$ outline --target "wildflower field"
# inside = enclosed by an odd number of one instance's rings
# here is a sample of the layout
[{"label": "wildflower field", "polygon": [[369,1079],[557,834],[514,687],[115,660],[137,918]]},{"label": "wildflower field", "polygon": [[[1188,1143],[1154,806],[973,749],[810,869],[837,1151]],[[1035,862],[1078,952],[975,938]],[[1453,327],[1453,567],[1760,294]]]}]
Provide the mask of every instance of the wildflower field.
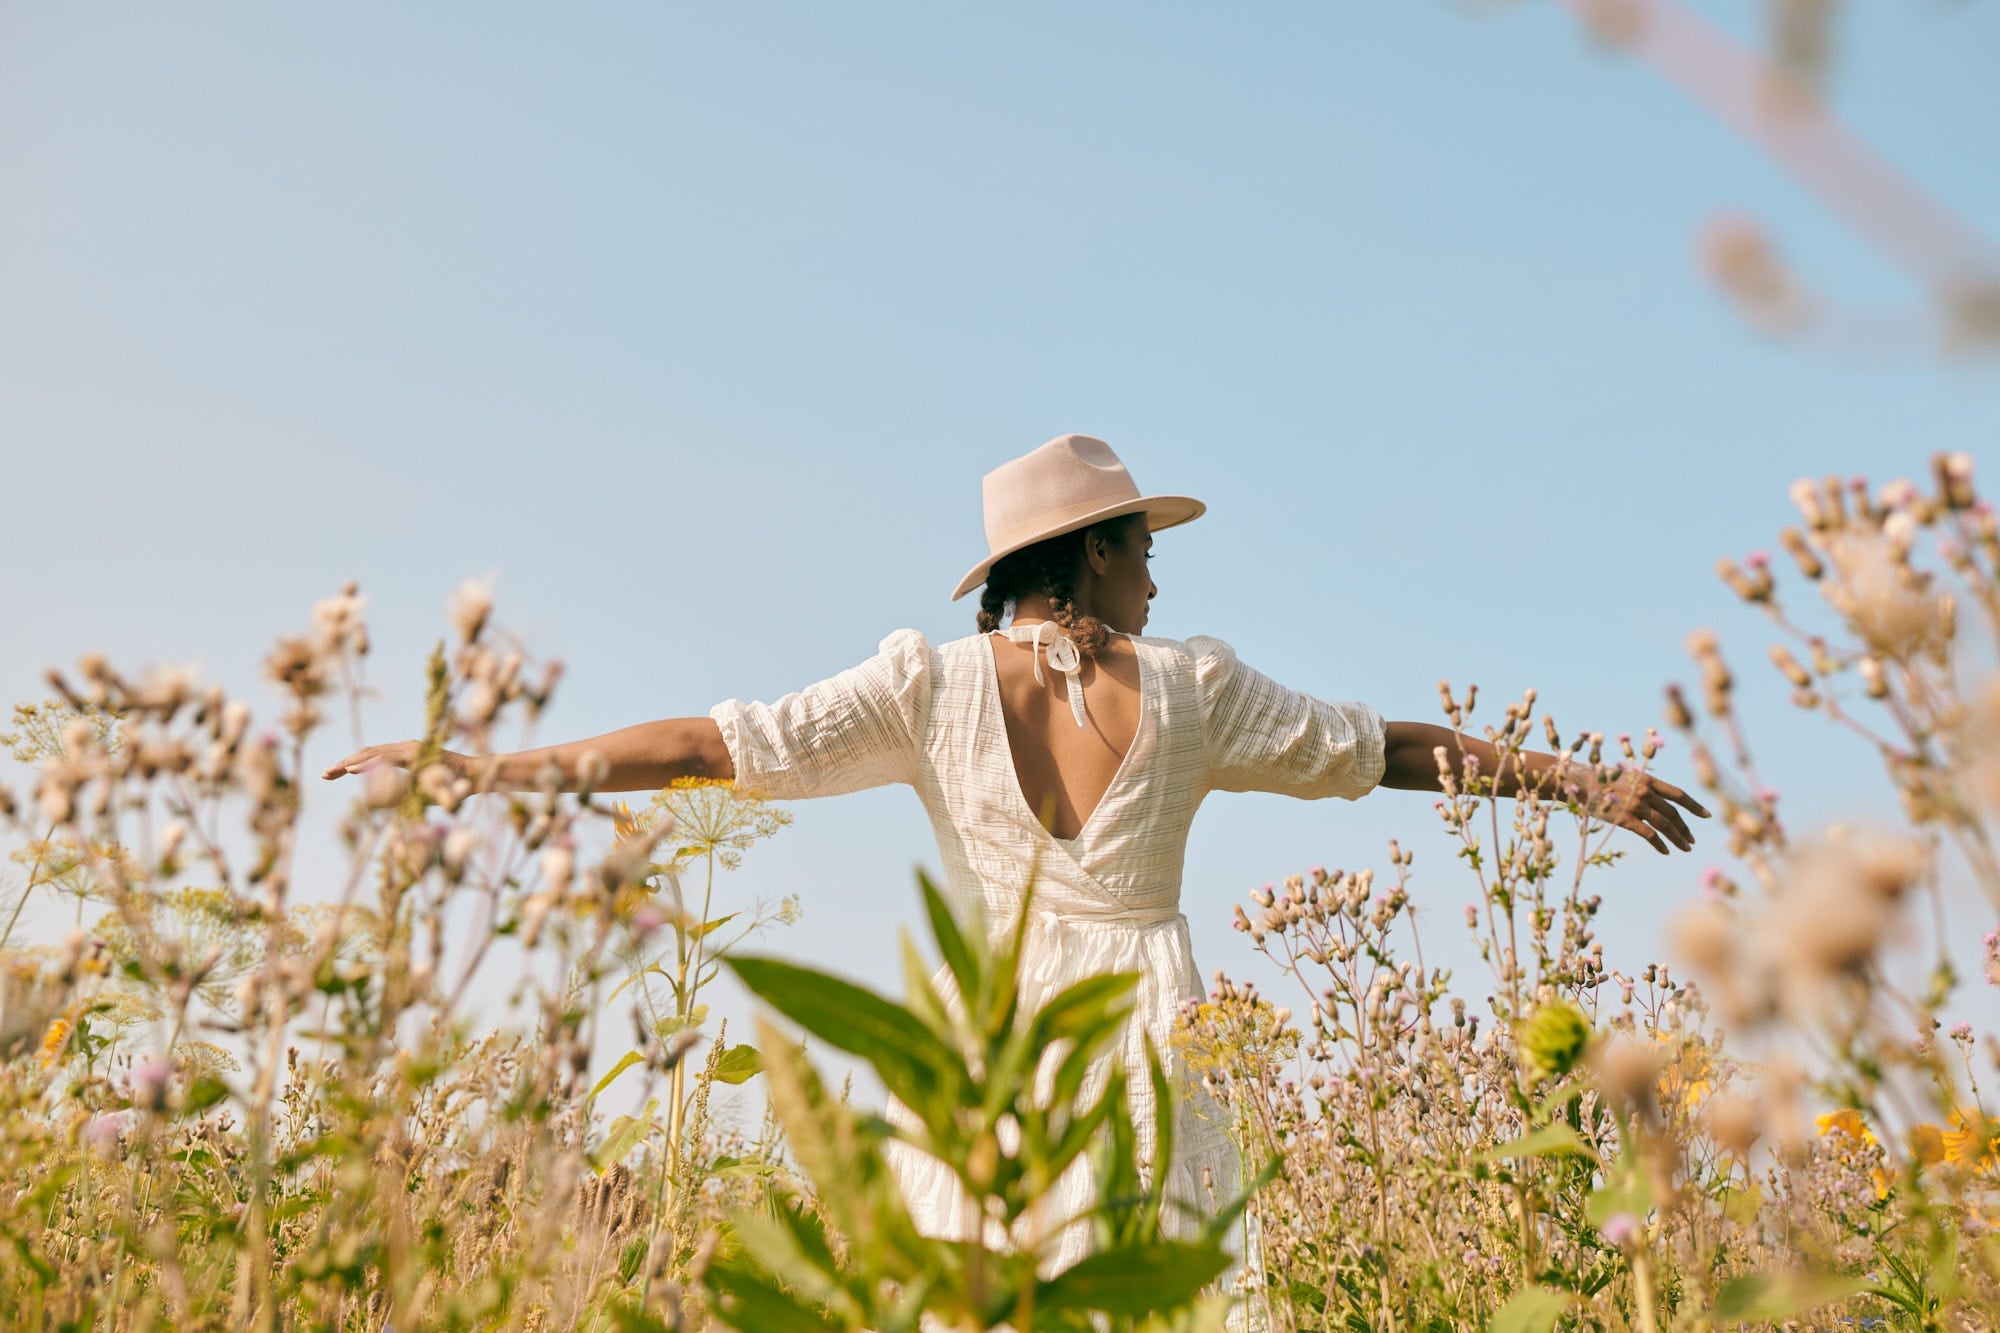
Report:
[{"label": "wildflower field", "polygon": [[[1497,710],[1443,685],[1448,721],[1509,751],[1543,746],[1591,769],[1598,792],[1665,751],[1709,793],[1727,865],[1693,883],[1660,958],[1606,957],[1596,888],[1624,836],[1577,790],[1493,800],[1486,776],[1441,757],[1440,835],[1371,869],[1310,869],[1234,907],[1244,955],[1263,953],[1297,989],[1271,996],[1221,970],[1150,1074],[1205,1085],[1231,1114],[1249,1188],[1189,1230],[1169,1227],[1118,1078],[1086,1091],[1081,1067],[1119,1033],[1134,978],[1094,977],[1033,1014],[1015,1004],[1012,922],[960,922],[929,883],[917,884],[931,941],[909,946],[903,996],[884,996],[782,959],[795,901],[743,906],[717,880],[790,817],[755,794],[684,781],[631,808],[590,791],[483,792],[462,763],[547,707],[560,675],[509,646],[480,587],[466,586],[428,671],[428,722],[417,764],[329,787],[311,781],[303,751],[331,714],[353,706],[369,638],[355,587],[324,600],[264,661],[284,708],[274,719],[174,671],[133,679],[97,655],[50,674],[51,698],[18,706],[6,744],[39,774],[33,790],[0,790],[15,891],[0,906],[0,1329],[980,1329],[2000,1329],[2000,1123],[1980,1082],[2000,1065],[1997,1035],[1941,1017],[1999,979],[2000,529],[1961,455],[1935,458],[1924,482],[1800,481],[1779,556],[1722,561],[1725,588],[1769,614],[1771,643],[1745,646],[1852,742],[1857,772],[1894,790],[1902,818],[1876,827],[1791,828],[1776,810],[1723,643],[1695,631],[1692,683],[1666,687],[1663,728],[1636,737],[1565,731],[1531,690]],[[1097,1163],[1096,1253],[1053,1277],[1026,1255],[916,1233],[885,1164],[896,1136],[945,1158],[990,1215],[1011,1221],[1078,1155]],[[1464,921],[1491,973],[1465,981],[1425,964],[1412,903],[1471,899]],[[824,1044],[866,1063],[923,1124],[901,1130],[825,1080],[812,1052]],[[307,865],[296,843],[311,790],[346,806],[347,865]],[[728,969],[771,1013],[748,1035],[712,1019],[702,995]],[[474,985],[511,986],[532,1023],[483,1031],[467,1015]],[[757,1124],[719,1124],[710,1103],[717,1082],[760,1093]],[[25,905],[59,901],[75,927],[59,938],[27,938]],[[1221,1290],[1232,1247],[1249,1246],[1259,1285]],[[629,1035],[630,1052],[593,1078],[590,1054],[604,1034]],[[1035,1056],[1065,1043],[1064,1076],[1038,1087]],[[941,959],[966,1002],[945,1005],[926,980]]]}]

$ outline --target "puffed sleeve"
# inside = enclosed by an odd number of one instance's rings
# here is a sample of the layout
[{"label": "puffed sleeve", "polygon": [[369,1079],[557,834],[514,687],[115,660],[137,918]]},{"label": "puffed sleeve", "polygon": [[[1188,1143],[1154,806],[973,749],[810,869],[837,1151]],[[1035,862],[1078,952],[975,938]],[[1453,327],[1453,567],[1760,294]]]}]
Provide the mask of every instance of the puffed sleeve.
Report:
[{"label": "puffed sleeve", "polygon": [[769,703],[728,699],[712,707],[708,715],[717,723],[734,766],[736,790],[759,792],[774,799],[796,799],[839,794],[894,783],[915,781],[930,701],[932,652],[923,634],[915,629],[899,629],[881,640],[877,654],[833,676]]},{"label": "puffed sleeve", "polygon": [[1193,654],[1200,691],[1211,791],[1271,791],[1303,798],[1341,797],[1354,800],[1378,786],[1385,769],[1385,723],[1376,709],[1359,702],[1330,702],[1287,688],[1240,662],[1230,645],[1207,635],[1186,640]]}]

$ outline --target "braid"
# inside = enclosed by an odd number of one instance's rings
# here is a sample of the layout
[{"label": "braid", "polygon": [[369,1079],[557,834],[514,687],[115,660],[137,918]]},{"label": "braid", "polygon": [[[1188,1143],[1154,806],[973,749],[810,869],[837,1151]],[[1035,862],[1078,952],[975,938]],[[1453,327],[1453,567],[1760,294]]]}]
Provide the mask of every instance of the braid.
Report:
[{"label": "braid", "polygon": [[1084,539],[1088,532],[1103,529],[1114,542],[1122,545],[1129,522],[1138,516],[1124,516],[1105,523],[1053,537],[1010,554],[993,565],[981,593],[976,625],[983,634],[1000,629],[1003,615],[1014,608],[1021,597],[1039,593],[1049,597],[1053,620],[1084,657],[1094,657],[1109,641],[1109,629],[1099,618],[1079,612],[1073,602],[1076,582],[1082,569]]}]

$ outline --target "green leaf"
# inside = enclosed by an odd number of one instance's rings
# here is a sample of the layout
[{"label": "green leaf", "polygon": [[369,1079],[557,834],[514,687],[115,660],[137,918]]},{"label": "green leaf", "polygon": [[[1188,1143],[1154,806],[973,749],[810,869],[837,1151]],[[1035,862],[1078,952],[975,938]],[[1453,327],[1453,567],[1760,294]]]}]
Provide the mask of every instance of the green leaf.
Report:
[{"label": "green leaf", "polygon": [[600,1173],[621,1160],[658,1126],[653,1118],[658,1110],[659,1098],[652,1098],[648,1102],[640,1117],[617,1116],[608,1127],[606,1139],[591,1157],[593,1170]]},{"label": "green leaf", "polygon": [[654,1027],[655,1034],[664,1038],[690,1028],[698,1028],[705,1020],[709,1008],[703,1004],[697,1004],[685,1015],[670,1015],[661,1019]]},{"label": "green leaf", "polygon": [[1575,1156],[1595,1159],[1595,1154],[1587,1142],[1577,1131],[1566,1124],[1556,1123],[1530,1132],[1520,1137],[1494,1146],[1475,1155],[1474,1161],[1490,1161],[1509,1158]]},{"label": "green leaf", "polygon": [[823,1236],[809,1226],[797,1225],[799,1210],[791,1201],[778,1201],[776,1219],[747,1210],[736,1219],[735,1234],[743,1254],[765,1273],[783,1276],[795,1296],[822,1306],[836,1289],[841,1273]]},{"label": "green leaf", "polygon": [[898,929],[899,947],[904,976],[905,999],[903,1005],[928,1026],[940,1033],[950,1033],[954,1026],[943,999],[930,980],[932,970],[919,953],[907,930]]},{"label": "green leaf", "polygon": [[181,1115],[196,1115],[221,1101],[229,1095],[229,1089],[225,1083],[211,1075],[204,1074],[197,1077],[186,1091],[180,1110]]},{"label": "green leaf", "polygon": [[715,1081],[731,1084],[741,1084],[757,1074],[761,1068],[756,1048],[752,1044],[745,1043],[727,1048],[717,1060],[714,1075]]},{"label": "green leaf", "polygon": [[1640,1171],[1629,1169],[1620,1173],[1603,1187],[1592,1192],[1587,1201],[1586,1212],[1591,1224],[1601,1227],[1618,1213],[1627,1213],[1642,1220],[1654,1207],[1652,1188]]},{"label": "green leaf", "polygon": [[851,1109],[829,1098],[818,1074],[802,1050],[760,1015],[755,1017],[759,1057],[765,1071],[770,1102],[794,1159],[815,1187],[842,1233],[857,1236],[878,1219],[890,1201],[882,1199],[880,1179],[888,1170],[877,1146],[863,1138]]},{"label": "green leaf", "polygon": [[625,989],[644,976],[650,974],[665,976],[669,975],[661,964],[654,962],[628,975],[608,996],[606,1003],[616,999]]},{"label": "green leaf", "polygon": [[672,1333],[672,1328],[659,1317],[641,1308],[637,1308],[625,1302],[610,1304],[606,1312],[609,1318],[615,1322],[617,1333]]},{"label": "green leaf", "polygon": [[1488,1333],[1550,1333],[1558,1317],[1573,1299],[1569,1294],[1537,1285],[1530,1285],[1517,1292],[1493,1317],[1488,1326]]},{"label": "green leaf", "polygon": [[931,1094],[943,1085],[952,1101],[970,1076],[960,1055],[944,1045],[914,1014],[872,992],[835,977],[765,956],[730,957],[724,961],[754,994],[830,1045],[866,1060],[895,1095],[914,1108],[931,1100]]},{"label": "green leaf", "polygon": [[1036,1306],[1051,1311],[1101,1311],[1110,1315],[1134,1318],[1181,1308],[1194,1300],[1202,1288],[1220,1276],[1230,1265],[1229,1255],[1218,1247],[1164,1240],[1123,1246],[1093,1253],[1059,1274],[1038,1284]]},{"label": "green leaf", "polygon": [[1763,1202],[1761,1188],[1754,1183],[1746,1187],[1725,1187],[1718,1196],[1723,1216],[1740,1226],[1748,1227],[1754,1224]]},{"label": "green leaf", "polygon": [[633,1065],[644,1062],[644,1054],[639,1051],[628,1051],[593,1088],[586,1100],[593,1099],[603,1092],[620,1074]]},{"label": "green leaf", "polygon": [[1785,1274],[1748,1276],[1735,1279],[1724,1285],[1712,1313],[1717,1321],[1779,1321],[1791,1319],[1816,1307],[1855,1295],[1870,1288],[1867,1280],[1833,1274],[1794,1272]]},{"label": "green leaf", "polygon": [[[1154,1122],[1155,1141],[1153,1157],[1156,1164],[1172,1162],[1174,1118],[1178,1102],[1170,1087],[1152,1035],[1146,1031],[1143,1040],[1151,1091],[1154,1098]],[[1157,1225],[1166,1195],[1167,1171],[1155,1167],[1142,1212],[1142,1225],[1149,1234]]]},{"label": "green leaf", "polygon": [[946,902],[927,875],[919,871],[918,880],[932,933],[962,999],[969,1002],[975,998],[980,975],[974,953]]},{"label": "green leaf", "polygon": [[731,913],[722,917],[685,927],[684,932],[690,941],[698,941],[735,918],[741,913]]},{"label": "green leaf", "polygon": [[1081,1039],[1115,1032],[1130,1010],[1130,1006],[1122,1003],[1137,985],[1139,973],[1121,972],[1088,977],[1068,987],[1045,1002],[1031,1020],[1031,1045],[1037,1049],[1062,1038]]},{"label": "green leaf", "polygon": [[845,1333],[846,1326],[814,1308],[799,1302],[779,1287],[776,1280],[726,1262],[711,1264],[702,1280],[715,1297],[713,1305],[716,1314],[731,1327],[761,1333]]}]

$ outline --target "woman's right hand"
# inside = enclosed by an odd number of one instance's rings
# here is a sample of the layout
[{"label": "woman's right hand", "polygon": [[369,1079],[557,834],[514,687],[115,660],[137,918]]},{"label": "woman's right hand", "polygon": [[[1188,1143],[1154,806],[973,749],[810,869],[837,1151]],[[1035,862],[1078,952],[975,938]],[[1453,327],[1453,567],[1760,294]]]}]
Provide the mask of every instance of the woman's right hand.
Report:
[{"label": "woman's right hand", "polygon": [[[420,749],[420,741],[406,740],[386,744],[367,746],[348,757],[328,767],[323,773],[323,778],[331,780],[350,773],[358,774],[383,764],[405,769],[412,768]],[[458,773],[457,756],[446,751],[441,758],[454,773]]]}]

